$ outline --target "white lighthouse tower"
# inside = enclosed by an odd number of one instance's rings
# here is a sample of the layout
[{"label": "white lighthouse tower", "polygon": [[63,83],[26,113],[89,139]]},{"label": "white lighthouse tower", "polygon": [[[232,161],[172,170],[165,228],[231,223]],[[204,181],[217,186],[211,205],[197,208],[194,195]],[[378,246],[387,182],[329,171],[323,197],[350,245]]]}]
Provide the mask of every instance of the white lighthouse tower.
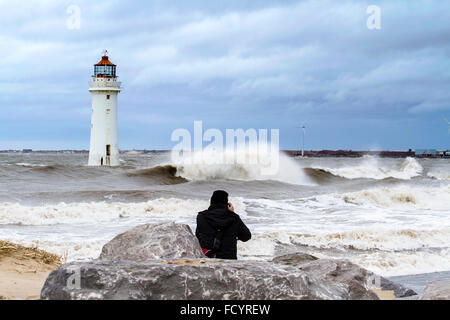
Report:
[{"label": "white lighthouse tower", "polygon": [[117,111],[118,105],[118,94],[121,90],[121,83],[117,81],[116,70],[116,65],[110,62],[106,50],[100,62],[94,66],[94,74],[90,83],[89,81],[89,90],[92,95],[92,116],[91,127],[90,148],[88,166],[119,166],[119,157],[117,125],[118,115]]}]

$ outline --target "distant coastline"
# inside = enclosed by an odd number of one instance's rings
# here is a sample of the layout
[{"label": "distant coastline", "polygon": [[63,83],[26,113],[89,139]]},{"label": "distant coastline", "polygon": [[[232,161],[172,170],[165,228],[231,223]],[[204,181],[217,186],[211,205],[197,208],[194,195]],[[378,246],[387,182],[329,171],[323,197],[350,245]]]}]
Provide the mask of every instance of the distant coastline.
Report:
[{"label": "distant coastline", "polygon": [[[304,156],[312,158],[317,157],[317,158],[328,157],[344,157],[357,158],[367,156],[373,156],[385,158],[405,158],[409,157],[424,158],[450,158],[450,150],[435,151],[435,154],[418,155],[414,150],[410,149],[406,151],[379,150],[377,151],[361,150],[304,150]],[[29,153],[54,154],[89,154],[89,150],[40,150],[24,149],[22,150],[0,150],[0,154],[5,153],[10,153],[25,154]],[[120,150],[120,154],[146,154],[170,152],[172,150],[152,150],[142,149],[140,150]],[[282,152],[292,157],[297,157],[301,156],[302,152],[301,150],[282,150]]]}]

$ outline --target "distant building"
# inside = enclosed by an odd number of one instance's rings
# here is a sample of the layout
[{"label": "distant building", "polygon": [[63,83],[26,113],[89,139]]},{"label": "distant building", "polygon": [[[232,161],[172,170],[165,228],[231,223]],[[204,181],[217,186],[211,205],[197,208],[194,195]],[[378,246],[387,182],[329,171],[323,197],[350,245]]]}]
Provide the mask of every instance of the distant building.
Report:
[{"label": "distant building", "polygon": [[416,157],[436,157],[437,153],[437,150],[435,149],[416,149],[414,152]]},{"label": "distant building", "polygon": [[23,149],[22,152],[25,153],[31,153],[32,151],[32,149]]}]

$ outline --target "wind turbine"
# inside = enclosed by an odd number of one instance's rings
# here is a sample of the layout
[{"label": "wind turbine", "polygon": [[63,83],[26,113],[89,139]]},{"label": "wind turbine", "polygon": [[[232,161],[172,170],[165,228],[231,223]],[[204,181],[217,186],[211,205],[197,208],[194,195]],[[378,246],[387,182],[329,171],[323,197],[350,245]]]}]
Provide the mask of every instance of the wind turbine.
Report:
[{"label": "wind turbine", "polygon": [[302,157],[304,157],[304,149],[305,143],[304,145],[305,136],[305,132],[306,126],[304,125],[300,127],[296,127],[302,129]]},{"label": "wind turbine", "polygon": [[448,134],[450,134],[450,121],[448,121],[445,117],[444,119],[447,123],[449,126],[448,130]]}]

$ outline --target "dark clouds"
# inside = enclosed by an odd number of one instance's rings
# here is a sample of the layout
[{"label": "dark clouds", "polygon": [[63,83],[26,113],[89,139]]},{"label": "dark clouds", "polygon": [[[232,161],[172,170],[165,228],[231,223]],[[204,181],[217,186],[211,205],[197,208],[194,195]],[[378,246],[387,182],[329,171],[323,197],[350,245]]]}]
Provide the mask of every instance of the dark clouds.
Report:
[{"label": "dark clouds", "polygon": [[[170,135],[173,129],[180,127],[192,128],[193,120],[204,120],[204,127],[231,128],[279,128],[282,148],[297,148],[299,139],[296,125],[306,122],[308,127],[307,147],[312,148],[364,148],[379,147],[391,149],[428,147],[447,148],[448,144],[447,126],[443,119],[450,112],[450,43],[449,4],[443,1],[214,1],[74,1],[63,2],[45,1],[12,2],[0,1],[0,108],[4,111],[0,119],[0,149],[20,141],[18,148],[27,146],[53,148],[66,143],[68,148],[88,148],[91,99],[86,85],[103,48],[109,49],[111,60],[118,65],[118,72],[125,88],[120,97],[120,143],[122,148],[171,148]],[[372,4],[380,5],[382,12],[382,30],[368,30],[366,26],[366,7]],[[81,28],[73,31],[67,28],[67,9],[73,3],[81,8]]]}]

